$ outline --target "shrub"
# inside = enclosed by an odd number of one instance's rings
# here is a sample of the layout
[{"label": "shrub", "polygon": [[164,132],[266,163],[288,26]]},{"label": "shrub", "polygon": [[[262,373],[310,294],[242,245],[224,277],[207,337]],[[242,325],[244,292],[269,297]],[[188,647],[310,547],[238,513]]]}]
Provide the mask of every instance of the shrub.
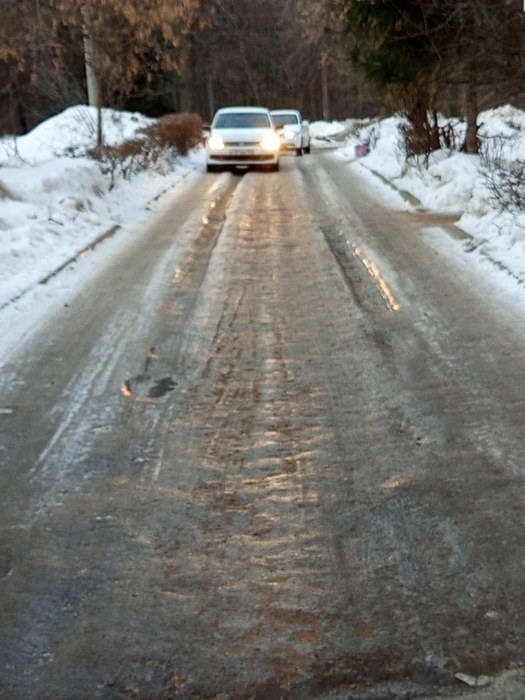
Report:
[{"label": "shrub", "polygon": [[156,122],[141,130],[148,140],[162,150],[168,151],[174,154],[185,155],[193,148],[202,142],[202,135],[203,123],[200,115],[189,113],[182,113],[178,114],[170,114],[160,117]]},{"label": "shrub", "polygon": [[374,149],[379,139],[380,133],[380,129],[379,124],[375,123],[368,123],[363,126],[362,124],[358,125],[356,132],[357,139],[362,143],[367,145],[371,151]]},{"label": "shrub", "polygon": [[403,123],[400,128],[404,143],[407,158],[422,156],[426,158],[428,164],[428,158],[433,151],[438,150],[440,146],[439,137],[439,131],[435,118],[432,122],[429,120],[421,120],[421,122],[416,122],[408,120]]},{"label": "shrub", "polygon": [[117,146],[111,146],[105,145],[95,148],[88,152],[88,156],[99,162],[102,173],[110,177],[110,190],[114,187],[116,180],[120,177],[127,179],[137,172],[146,169],[150,164],[146,162],[147,156],[146,141],[137,139],[126,141]]},{"label": "shrub", "polygon": [[513,137],[498,136],[484,139],[481,150],[481,171],[486,185],[490,193],[493,204],[502,211],[525,211],[525,161],[517,159],[510,159],[508,155],[512,151]]},{"label": "shrub", "polygon": [[116,180],[120,177],[128,179],[136,173],[155,168],[161,170],[173,166],[179,155],[185,155],[193,148],[202,143],[202,132],[203,124],[199,115],[186,113],[166,115],[158,119],[152,124],[140,130],[140,138],[126,141],[117,146],[104,146],[90,150],[87,154],[99,162],[103,174],[110,176],[110,190],[114,187]]},{"label": "shrub", "polygon": [[429,164],[432,153],[441,149],[450,152],[458,150],[457,139],[457,126],[451,119],[440,125],[437,113],[432,113],[425,122],[416,125],[407,118],[400,126],[401,141],[400,147],[407,161],[420,163],[426,170]]}]

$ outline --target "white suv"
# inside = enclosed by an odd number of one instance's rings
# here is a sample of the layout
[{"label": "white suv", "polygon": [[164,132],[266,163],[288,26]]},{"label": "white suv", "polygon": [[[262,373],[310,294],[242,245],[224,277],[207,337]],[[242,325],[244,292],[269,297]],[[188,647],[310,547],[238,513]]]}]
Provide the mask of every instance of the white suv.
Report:
[{"label": "white suv", "polygon": [[206,162],[208,172],[217,171],[230,166],[262,166],[266,169],[275,171],[279,170],[280,137],[277,133],[269,109],[260,107],[229,107],[220,109],[215,114],[206,143]]},{"label": "white suv", "polygon": [[303,120],[299,111],[290,109],[284,109],[282,110],[272,110],[271,114],[277,129],[281,137],[281,142],[284,149],[294,150],[299,157],[304,153],[310,153],[310,138],[309,125],[308,121]]}]

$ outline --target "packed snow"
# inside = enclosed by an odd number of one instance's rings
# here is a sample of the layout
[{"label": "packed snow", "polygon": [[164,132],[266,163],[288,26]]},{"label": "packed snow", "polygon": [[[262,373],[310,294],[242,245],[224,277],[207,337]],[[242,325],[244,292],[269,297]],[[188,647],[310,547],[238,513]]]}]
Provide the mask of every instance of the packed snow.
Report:
[{"label": "packed snow", "polygon": [[[0,138],[0,320],[3,332],[0,355],[5,352],[6,326],[28,323],[29,308],[43,315],[54,293],[43,281],[109,231],[118,231],[112,238],[116,240],[138,234],[141,225],[162,202],[161,195],[175,187],[184,187],[205,170],[204,152],[200,147],[169,168],[135,175],[129,180],[118,180],[113,189],[98,165],[85,154],[95,144],[96,110],[85,106],[75,106],[42,123],[26,136]],[[472,263],[491,260],[496,275],[506,270],[516,285],[516,294],[524,294],[520,285],[525,279],[525,215],[518,206],[508,206],[505,210],[496,202],[481,157],[458,152],[466,125],[459,120],[442,121],[450,126],[456,147],[434,153],[426,163],[407,160],[401,144],[400,131],[401,117],[391,117],[383,120],[349,120],[333,122],[314,122],[310,125],[313,148],[338,146],[334,157],[341,157],[365,177],[386,179],[396,191],[411,193],[425,210],[458,215],[457,225],[472,238],[466,242],[453,244],[470,251]],[[490,159],[519,173],[525,162],[525,113],[509,105],[480,114],[480,134]],[[134,136],[153,121],[139,114],[103,110],[104,137],[107,144],[116,145]],[[367,145],[368,155],[356,159],[356,147]],[[76,266],[77,278],[82,276],[83,261]],[[391,207],[391,196],[384,201]],[[104,246],[116,245],[105,241]]]},{"label": "packed snow", "polygon": [[[525,112],[508,105],[480,113],[478,122],[482,151],[481,156],[459,152],[466,130],[466,124],[460,120],[442,120],[442,125],[449,125],[455,148],[434,152],[426,162],[422,159],[406,158],[400,135],[401,118],[395,116],[379,121],[368,120],[365,124],[358,124],[339,151],[341,157],[355,156],[356,146],[367,144],[369,153],[360,158],[354,166],[384,176],[399,192],[408,192],[420,201],[420,208],[433,212],[458,215],[457,226],[472,238],[465,243],[465,249],[476,252],[475,258],[481,257],[495,262],[495,269],[505,268],[512,279],[521,283],[525,280]],[[513,206],[512,203],[497,201],[490,183],[499,172],[514,172],[513,180],[515,189],[521,190],[522,206]],[[349,128],[347,122],[340,124],[340,130],[343,134]],[[332,142],[337,142],[337,133],[334,129],[331,138]],[[317,136],[314,124],[312,134]]]},{"label": "packed snow", "polygon": [[[0,309],[31,289],[67,261],[73,258],[107,231],[116,227],[131,227],[151,216],[148,203],[164,191],[185,180],[190,174],[203,169],[203,155],[199,151],[181,159],[176,167],[168,172],[149,172],[138,175],[129,181],[120,180],[111,191],[109,179],[103,175],[97,163],[84,154],[96,144],[96,109],[78,105],[40,124],[29,134],[16,138],[3,137],[0,144]],[[104,141],[111,146],[134,137],[138,130],[152,121],[139,114],[103,110]]]}]

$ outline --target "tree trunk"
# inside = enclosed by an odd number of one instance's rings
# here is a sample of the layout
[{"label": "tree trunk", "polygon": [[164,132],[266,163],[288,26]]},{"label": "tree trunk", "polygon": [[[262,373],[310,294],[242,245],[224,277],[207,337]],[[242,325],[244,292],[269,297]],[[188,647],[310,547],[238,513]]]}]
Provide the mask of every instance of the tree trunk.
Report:
[{"label": "tree trunk", "polygon": [[179,101],[179,112],[194,112],[193,77],[193,38],[191,34],[181,38],[181,67],[180,78]]},{"label": "tree trunk", "polygon": [[89,105],[97,108],[97,122],[96,133],[97,139],[96,144],[97,148],[101,148],[103,143],[102,124],[102,97],[99,80],[95,70],[95,51],[92,39],[91,40],[88,10],[86,6],[82,6],[82,10],[83,26],[82,24],[84,48],[84,54],[88,100]]},{"label": "tree trunk", "polygon": [[82,9],[83,25],[82,24],[83,33],[84,55],[88,101],[88,105],[97,107],[99,104],[99,85],[94,65],[95,53],[93,42],[91,38],[88,11],[85,5]]},{"label": "tree trunk", "polygon": [[12,132],[16,134],[20,133],[24,134],[28,132],[29,127],[20,95],[19,84],[19,75],[15,69],[9,69],[8,96],[8,100],[10,119],[12,126]]},{"label": "tree trunk", "polygon": [[465,98],[466,98],[465,110],[468,123],[466,137],[462,149],[465,153],[475,154],[479,154],[478,126],[477,122],[478,112],[477,77],[477,72],[475,64],[471,64],[468,69],[467,73],[468,79]]},{"label": "tree trunk", "polygon": [[211,73],[208,73],[207,78],[207,96],[209,117],[210,123],[213,118],[215,111],[214,101],[213,80]]},{"label": "tree trunk", "polygon": [[324,122],[329,120],[329,91],[328,87],[327,66],[327,57],[323,54],[321,61],[321,69],[322,91],[322,114]]},{"label": "tree trunk", "polygon": [[[259,105],[263,102],[260,98],[259,85],[257,78],[253,71],[247,56],[248,53],[245,46],[244,35],[239,35],[239,51],[245,71],[245,75],[251,89],[254,100],[253,104]],[[246,100],[247,103],[252,101],[250,100]]]},{"label": "tree trunk", "polygon": [[409,125],[404,128],[404,139],[407,156],[418,156],[423,155],[427,156],[434,151],[440,148],[439,130],[436,111],[432,108],[433,99],[425,88],[415,92],[409,90],[405,94],[403,100],[405,113],[409,121]]},{"label": "tree trunk", "polygon": [[97,107],[97,148],[101,148],[103,144],[103,139],[102,116],[102,106],[100,98]]},{"label": "tree trunk", "polygon": [[29,129],[28,123],[22,102],[18,93],[18,89],[15,88],[14,92],[16,101],[16,109],[18,121],[21,130],[23,134],[28,133]]}]

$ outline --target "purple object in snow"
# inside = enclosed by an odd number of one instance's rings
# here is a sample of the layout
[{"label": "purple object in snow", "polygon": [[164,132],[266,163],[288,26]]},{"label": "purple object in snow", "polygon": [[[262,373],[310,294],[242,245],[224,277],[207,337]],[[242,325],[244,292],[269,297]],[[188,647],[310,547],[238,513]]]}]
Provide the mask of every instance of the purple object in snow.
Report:
[{"label": "purple object in snow", "polygon": [[360,144],[355,146],[355,157],[357,158],[365,156],[369,153],[369,149],[367,144]]}]

